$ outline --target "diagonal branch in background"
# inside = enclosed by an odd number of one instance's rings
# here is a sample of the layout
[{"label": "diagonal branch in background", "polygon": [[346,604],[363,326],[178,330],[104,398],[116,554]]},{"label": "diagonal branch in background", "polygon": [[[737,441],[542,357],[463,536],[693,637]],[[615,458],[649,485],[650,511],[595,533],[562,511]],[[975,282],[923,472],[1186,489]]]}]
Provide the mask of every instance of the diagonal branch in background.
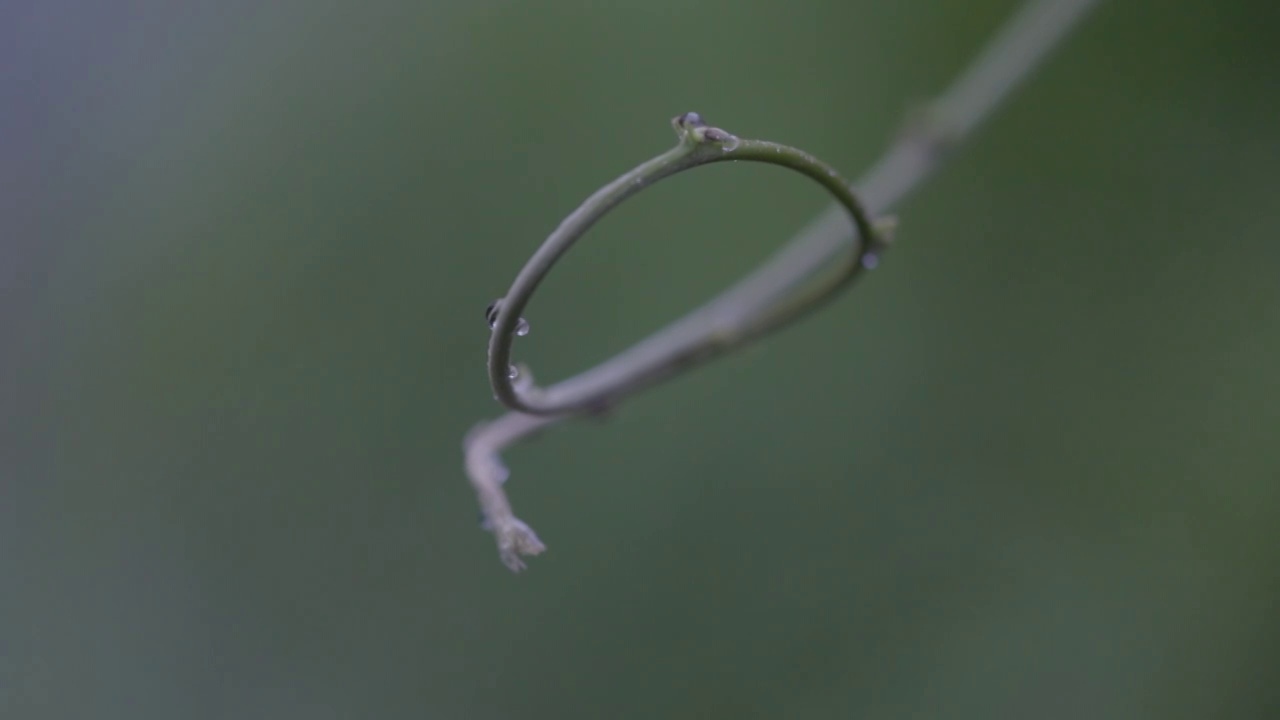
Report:
[{"label": "diagonal branch in background", "polygon": [[[627,192],[619,184],[681,149],[682,145],[605,187],[582,205],[594,214],[578,227],[572,214],[556,232],[568,225],[578,233],[550,251],[554,232],[518,277],[508,306],[495,304],[491,317],[490,377],[499,400],[515,411],[475,427],[464,439],[465,465],[489,527],[493,530],[502,561],[514,572],[525,568],[520,555],[536,555],[546,549],[533,530],[514,515],[502,486],[509,474],[499,455],[505,448],[557,422],[606,410],[626,397],[757,338],[820,305],[855,275],[889,228],[871,228],[869,220],[902,200],[936,169],[949,149],[965,139],[1032,71],[1099,0],[1033,0],[1020,8],[964,73],[899,138],[855,186],[863,207],[843,201],[817,218],[762,267],[714,299],[604,363],[544,390],[533,388],[530,372],[509,366],[511,335],[516,333],[524,304],[552,264],[592,222],[638,189]],[[685,132],[701,130],[700,139],[722,148],[740,139],[696,121]],[[844,256],[846,261],[836,281],[821,282],[816,288],[795,290]],[[862,242],[852,244],[841,214],[852,213]],[[640,185],[671,174],[651,166]]]}]

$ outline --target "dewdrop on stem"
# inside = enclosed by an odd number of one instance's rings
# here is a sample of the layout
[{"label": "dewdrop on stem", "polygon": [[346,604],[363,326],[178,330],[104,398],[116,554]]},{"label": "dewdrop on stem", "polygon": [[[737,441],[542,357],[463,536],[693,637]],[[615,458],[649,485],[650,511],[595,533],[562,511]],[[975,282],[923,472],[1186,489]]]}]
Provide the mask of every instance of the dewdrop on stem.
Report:
[{"label": "dewdrop on stem", "polygon": [[[493,302],[486,308],[485,315],[490,329],[494,328],[497,322],[498,313],[501,303],[501,298]],[[521,337],[529,335],[530,330],[530,325],[526,319],[522,317],[517,320],[514,334]],[[516,376],[512,375],[513,379]]]}]

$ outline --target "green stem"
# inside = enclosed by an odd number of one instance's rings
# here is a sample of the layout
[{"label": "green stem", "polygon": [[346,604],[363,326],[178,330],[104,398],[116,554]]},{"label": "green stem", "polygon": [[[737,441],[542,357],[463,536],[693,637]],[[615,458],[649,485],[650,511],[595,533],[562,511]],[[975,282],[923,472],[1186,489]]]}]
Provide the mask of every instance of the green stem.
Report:
[{"label": "green stem", "polygon": [[[594,193],[563,221],[530,258],[499,305],[489,346],[489,377],[498,400],[511,409],[533,415],[557,415],[589,409],[597,409],[697,363],[732,350],[800,316],[854,279],[862,268],[862,257],[879,249],[885,241],[845,180],[831,167],[801,150],[772,142],[738,138],[718,128],[706,126],[694,112],[672,120],[681,142],[674,148],[638,166]],[[840,271],[820,283],[783,293],[762,294],[736,306],[735,313],[704,323],[684,325],[679,332],[666,335],[661,343],[641,343],[607,362],[546,389],[535,386],[526,368],[515,380],[510,373],[512,344],[519,318],[536,290],[554,266],[597,221],[627,199],[659,181],[694,167],[728,161],[761,162],[791,169],[811,178],[829,191],[854,223],[856,250]],[[792,278],[789,285],[799,285],[804,278]]]}]

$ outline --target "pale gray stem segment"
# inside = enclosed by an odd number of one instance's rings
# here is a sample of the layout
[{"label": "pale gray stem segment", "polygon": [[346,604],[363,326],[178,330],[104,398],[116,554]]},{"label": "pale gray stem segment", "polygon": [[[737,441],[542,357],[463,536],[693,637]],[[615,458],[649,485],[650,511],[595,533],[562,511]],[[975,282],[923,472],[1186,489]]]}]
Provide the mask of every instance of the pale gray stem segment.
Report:
[{"label": "pale gray stem segment", "polygon": [[494,532],[501,561],[514,573],[526,568],[521,556],[539,555],[546,548],[533,530],[514,515],[502,486],[509,473],[501,458],[503,449],[562,419],[554,416],[539,417],[512,412],[492,421],[480,424],[468,433],[464,441],[466,470],[476,491],[483,515],[490,529]]},{"label": "pale gray stem segment", "polygon": [[[505,448],[557,422],[607,409],[627,396],[770,331],[831,297],[835,290],[826,284],[804,293],[794,289],[843,257],[835,274],[854,275],[877,237],[887,237],[887,226],[868,231],[859,220],[878,216],[902,200],[938,168],[950,148],[965,139],[1039,64],[1100,0],[1033,0],[1024,4],[945,93],[934,101],[921,119],[907,128],[857,184],[862,213],[853,213],[861,241],[851,255],[844,208],[837,204],[808,225],[762,267],[713,300],[600,365],[543,391],[533,391],[527,374],[517,389],[508,376],[510,342],[496,355],[491,341],[491,380],[504,403],[543,414],[537,416],[517,411],[474,428],[464,441],[467,472],[496,539],[501,559],[513,572],[525,568],[520,555],[537,555],[546,548],[534,532],[514,515],[502,487],[508,473],[499,456]],[[618,185],[622,177],[589,199],[611,208],[638,190]],[[523,304],[500,309],[494,337],[513,333]],[[665,169],[649,167],[647,177],[659,179],[685,168]],[[678,163],[677,149],[648,163]],[[573,240],[548,255],[552,264]],[[529,294],[545,274],[549,263],[527,289]],[[579,236],[599,217],[597,213],[580,228]],[[558,390],[561,396],[548,398],[549,391]]]}]

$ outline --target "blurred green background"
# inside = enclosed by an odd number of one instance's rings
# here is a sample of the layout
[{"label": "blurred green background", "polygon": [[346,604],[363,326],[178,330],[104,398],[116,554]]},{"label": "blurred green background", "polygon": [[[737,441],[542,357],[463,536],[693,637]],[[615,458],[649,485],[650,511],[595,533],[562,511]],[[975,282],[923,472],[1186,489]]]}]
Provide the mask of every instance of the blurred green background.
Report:
[{"label": "blurred green background", "polygon": [[[673,143],[668,118],[691,109],[736,133],[797,144],[855,176],[884,148],[908,110],[944,87],[1018,3],[713,0],[706,2],[85,2],[6,2],[0,12],[0,591],[0,718],[1232,718],[1280,716],[1280,375],[1280,132],[1280,14],[1270,2],[1111,1],[1103,6],[900,213],[899,243],[880,269],[827,310],[745,352],[682,377],[624,405],[608,422],[569,424],[508,453],[513,504],[551,547],[520,577],[500,566],[461,468],[462,433],[499,410],[486,383],[484,310],[557,221],[597,186]],[[622,350],[752,268],[829,201],[802,178],[773,168],[734,165],[706,168],[662,184],[611,216],[567,259],[528,310],[533,331],[516,350],[548,382]]]}]

